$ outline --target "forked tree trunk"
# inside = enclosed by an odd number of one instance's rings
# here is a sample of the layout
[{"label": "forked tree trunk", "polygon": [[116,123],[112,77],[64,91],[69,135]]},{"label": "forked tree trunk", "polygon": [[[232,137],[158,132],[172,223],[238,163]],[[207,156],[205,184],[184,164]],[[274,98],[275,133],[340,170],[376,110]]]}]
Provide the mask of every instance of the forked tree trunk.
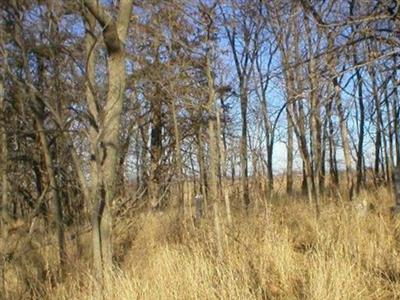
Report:
[{"label": "forked tree trunk", "polygon": [[118,164],[119,150],[119,131],[121,120],[121,114],[125,93],[126,80],[125,65],[125,42],[127,35],[127,31],[132,9],[133,0],[121,0],[119,4],[119,10],[117,18],[115,21],[113,19],[96,0],[85,0],[84,5],[96,19],[103,29],[103,38],[107,51],[108,89],[106,101],[105,105],[102,111],[103,120],[99,125],[99,133],[97,139],[91,142],[96,148],[98,155],[96,158],[97,164],[97,174],[92,174],[92,178],[97,177],[99,195],[96,199],[94,205],[92,218],[93,232],[93,253],[95,276],[98,285],[96,291],[98,297],[102,297],[102,291],[104,271],[112,271],[112,241],[111,237],[112,227],[112,213],[111,209],[116,193],[116,177]]},{"label": "forked tree trunk", "polygon": [[125,87],[125,66],[123,48],[119,51],[109,53],[108,60],[108,67],[109,89],[106,104],[104,110],[104,122],[101,127],[100,140],[100,170],[98,170],[100,189],[100,195],[97,199],[97,209],[95,208],[93,218],[98,219],[94,222],[100,226],[101,258],[103,268],[109,272],[112,267],[112,256],[111,233],[112,226],[111,213],[111,206],[116,194],[116,174],[118,162],[119,148],[119,130],[122,106],[124,97]]},{"label": "forked tree trunk", "polygon": [[97,188],[98,189],[97,165],[98,157],[96,142],[97,144],[97,137],[100,124],[98,106],[95,97],[95,89],[96,85],[95,80],[96,47],[95,29],[96,25],[96,19],[89,11],[84,14],[85,22],[85,31],[86,29],[85,38],[86,60],[86,71],[85,94],[89,115],[91,125],[88,130],[88,133],[90,141],[90,163],[89,161],[90,169],[90,195],[91,204],[92,206],[98,196]]}]

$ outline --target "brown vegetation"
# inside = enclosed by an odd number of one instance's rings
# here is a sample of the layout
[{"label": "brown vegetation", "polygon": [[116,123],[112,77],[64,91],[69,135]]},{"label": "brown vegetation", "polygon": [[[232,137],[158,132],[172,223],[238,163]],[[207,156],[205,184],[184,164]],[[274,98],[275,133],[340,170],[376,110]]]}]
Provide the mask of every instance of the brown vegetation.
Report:
[{"label": "brown vegetation", "polygon": [[[278,299],[394,299],[400,297],[400,222],[392,219],[388,211],[390,195],[384,188],[374,192],[363,192],[355,200],[355,204],[365,201],[377,208],[361,214],[357,206],[338,201],[334,198],[326,198],[321,205],[320,219],[316,219],[313,209],[302,200],[280,196],[270,202],[262,198],[258,208],[254,208],[246,215],[240,210],[233,210],[233,226],[228,225],[225,213],[220,213],[221,241],[217,240],[212,213],[202,220],[200,226],[196,228],[189,216],[185,221],[179,220],[173,208],[161,213],[138,213],[118,220],[113,231],[114,237],[116,270],[106,284],[105,299]],[[32,232],[29,252],[24,249],[14,249],[15,257],[10,257],[5,274],[8,299],[26,298],[57,299],[90,299],[93,292],[89,253],[77,254],[73,239],[68,242],[67,278],[61,283],[55,283],[50,279],[58,269],[54,268],[57,255],[54,240],[37,248],[35,243],[42,243],[43,233],[39,230]],[[20,224],[10,234],[10,247],[23,236],[22,231],[29,229],[25,224]],[[83,234],[79,242],[83,245],[90,245],[90,236]],[[219,242],[222,247],[222,256],[218,255]],[[38,273],[43,273],[46,279],[40,280]]]}]

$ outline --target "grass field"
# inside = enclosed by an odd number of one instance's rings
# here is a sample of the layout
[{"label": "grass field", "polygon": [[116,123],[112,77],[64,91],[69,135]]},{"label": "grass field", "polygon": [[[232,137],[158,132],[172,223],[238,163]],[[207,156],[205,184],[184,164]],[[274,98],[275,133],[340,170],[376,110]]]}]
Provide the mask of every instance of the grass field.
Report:
[{"label": "grass field", "polygon": [[[114,236],[116,271],[109,275],[105,292],[108,299],[400,299],[400,222],[389,214],[392,198],[385,188],[362,193],[351,204],[327,197],[321,207],[321,216],[317,219],[313,209],[303,200],[278,196],[270,201],[261,199],[257,208],[253,208],[247,214],[234,209],[232,226],[227,223],[223,203],[219,204],[217,216],[210,211],[196,228],[189,217],[182,220],[174,209],[153,213],[141,213],[115,220]],[[67,277],[62,284],[55,284],[52,279],[57,250],[51,245],[44,248],[40,228],[30,234],[29,241],[21,241],[21,233],[28,229],[21,224],[11,235],[10,246],[16,238],[19,244],[28,244],[32,249],[8,262],[5,275],[8,299],[90,299],[92,295],[90,240],[90,233],[80,236],[79,244],[85,251],[77,254],[76,239],[68,243],[69,257]],[[357,205],[363,202],[369,204],[367,210],[360,210]],[[40,244],[39,250],[31,250]]]}]

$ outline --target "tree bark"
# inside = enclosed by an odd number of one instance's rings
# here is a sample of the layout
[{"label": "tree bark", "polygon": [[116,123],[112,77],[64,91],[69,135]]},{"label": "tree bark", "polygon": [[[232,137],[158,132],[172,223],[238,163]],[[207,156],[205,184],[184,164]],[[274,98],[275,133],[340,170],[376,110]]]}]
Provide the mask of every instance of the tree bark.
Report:
[{"label": "tree bark", "polygon": [[248,129],[247,118],[248,102],[248,98],[247,91],[248,93],[247,84],[247,79],[241,77],[240,82],[240,104],[241,110],[242,124],[240,144],[240,153],[241,175],[241,181],[243,197],[243,201],[247,211],[249,209],[250,201],[249,191],[248,174],[248,150],[247,139],[248,135],[247,133]]},{"label": "tree bark", "polygon": [[213,53],[212,50],[213,46],[211,44],[210,49],[206,55],[206,73],[208,88],[208,101],[207,105],[208,131],[209,158],[209,199],[209,203],[213,203],[217,201],[218,197],[218,186],[217,182],[218,180],[217,176],[218,156],[217,144],[216,131],[216,110],[215,112],[216,96],[214,82],[214,78],[212,73],[212,69],[211,62]]},{"label": "tree bark", "polygon": [[286,191],[288,195],[292,195],[293,191],[293,160],[294,154],[293,156],[294,151],[293,132],[293,124],[290,115],[289,111],[290,111],[292,105],[291,100],[292,102],[291,98],[288,98],[287,111],[287,156],[286,177]]},{"label": "tree bark", "polygon": [[97,139],[91,142],[95,144],[97,154],[97,174],[92,174],[92,178],[97,177],[99,195],[95,200],[92,217],[93,233],[93,253],[95,276],[97,283],[101,285],[97,290],[97,296],[102,297],[102,291],[104,271],[112,271],[112,213],[111,209],[116,195],[116,177],[119,153],[119,131],[121,123],[121,114],[125,93],[126,80],[125,61],[125,53],[124,48],[127,35],[129,21],[132,11],[133,0],[121,0],[119,4],[119,10],[116,22],[111,17],[96,0],[85,0],[84,4],[97,21],[103,28],[103,38],[107,52],[108,90],[105,106],[102,110],[102,121],[99,127]]},{"label": "tree bark", "polygon": [[[356,188],[356,192],[359,193],[363,182],[363,158],[364,160],[363,154],[364,134],[365,112],[363,94],[363,84],[361,74],[359,69],[356,69],[356,73],[358,93],[358,101],[360,112],[359,110],[360,115],[359,128],[359,136],[357,152],[357,167],[356,171],[357,175]],[[355,64],[357,64],[356,54],[355,56]]]},{"label": "tree bark", "polygon": [[[1,243],[6,244],[8,237],[8,204],[9,200],[8,197],[9,185],[7,173],[8,173],[8,146],[6,128],[6,121],[5,96],[4,98],[5,92],[3,81],[3,73],[1,68],[0,71],[0,137],[0,156],[0,166],[1,188],[0,211],[1,212],[0,219],[1,234],[0,239]],[[5,280],[6,262],[5,257],[0,257],[0,291],[7,299],[7,293]]]},{"label": "tree bark", "polygon": [[173,124],[174,140],[175,160],[175,164],[177,175],[176,174],[178,187],[179,206],[183,217],[184,211],[184,197],[183,190],[184,192],[183,185],[184,185],[183,170],[182,158],[181,149],[181,136],[179,128],[179,125],[176,112],[176,108],[175,104],[174,99],[170,99],[170,107],[172,115]]},{"label": "tree bark", "polygon": [[155,209],[160,207],[159,199],[160,195],[160,182],[161,176],[159,168],[161,162],[162,152],[162,101],[159,100],[160,93],[156,93],[157,98],[152,100],[151,106],[152,118],[151,138],[150,157],[150,176],[148,184],[148,190],[150,201],[151,207]]},{"label": "tree bark", "polygon": [[333,108],[333,103],[335,99],[332,99],[327,105],[326,111],[327,109],[328,127],[328,134],[329,156],[329,169],[330,179],[334,186],[338,186],[339,184],[339,177],[337,163],[336,155],[337,147],[334,134],[335,133],[334,126],[332,118]]},{"label": "tree bark", "polygon": [[199,168],[199,176],[200,190],[202,194],[203,198],[204,208],[205,213],[207,213],[208,203],[208,195],[207,190],[208,184],[208,180],[205,168],[205,157],[203,147],[202,129],[200,125],[196,130],[197,140],[197,157]]},{"label": "tree bark", "polygon": [[0,74],[0,133],[1,155],[0,160],[1,164],[0,168],[1,184],[1,192],[2,190],[0,206],[1,214],[0,224],[1,228],[1,237],[4,243],[7,239],[8,235],[8,213],[7,209],[8,205],[8,195],[9,185],[7,173],[8,171],[8,147],[6,130],[5,125],[6,127],[6,116],[5,101],[4,96],[5,92],[3,82],[3,75],[1,72]]},{"label": "tree bark", "polygon": [[[400,166],[400,108],[398,88],[397,79],[397,70],[394,70],[392,78],[393,88],[394,86],[393,103],[392,111],[393,125],[393,130],[395,138],[394,140],[395,144],[396,160],[396,166]],[[396,65],[397,59],[396,61],[396,56],[394,56],[394,64]]]}]

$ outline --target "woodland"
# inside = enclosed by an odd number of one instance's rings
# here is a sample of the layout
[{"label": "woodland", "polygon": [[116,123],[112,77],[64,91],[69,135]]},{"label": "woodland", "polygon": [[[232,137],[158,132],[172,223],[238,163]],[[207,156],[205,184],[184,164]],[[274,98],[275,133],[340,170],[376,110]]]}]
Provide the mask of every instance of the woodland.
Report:
[{"label": "woodland", "polygon": [[400,1],[394,0],[5,0],[0,1],[0,299],[364,299],[400,299],[400,61]]}]

